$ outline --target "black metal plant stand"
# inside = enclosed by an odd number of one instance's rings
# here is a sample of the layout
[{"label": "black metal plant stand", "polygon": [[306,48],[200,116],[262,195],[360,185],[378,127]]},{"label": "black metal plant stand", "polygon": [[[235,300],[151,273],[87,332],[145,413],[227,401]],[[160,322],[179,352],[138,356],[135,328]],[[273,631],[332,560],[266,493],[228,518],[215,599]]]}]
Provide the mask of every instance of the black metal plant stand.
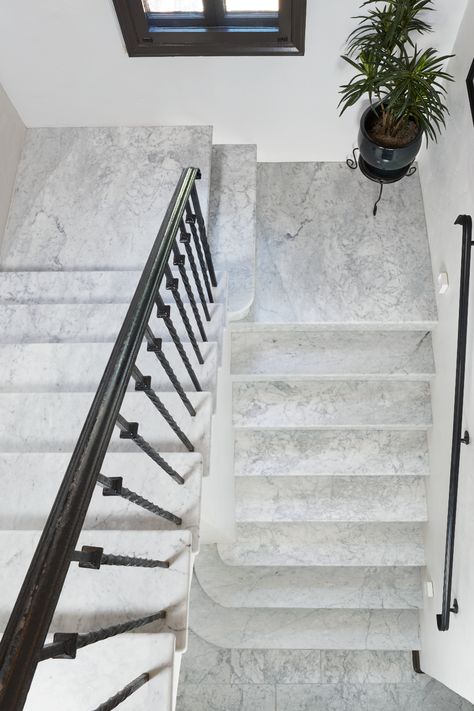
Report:
[{"label": "black metal plant stand", "polygon": [[346,161],[347,166],[352,170],[357,170],[358,167],[363,175],[370,180],[379,184],[380,188],[378,197],[374,204],[373,211],[374,218],[377,214],[378,210],[378,206],[382,198],[384,186],[386,184],[391,184],[399,181],[405,177],[410,177],[416,173],[417,167],[412,164],[409,164],[404,172],[397,174],[396,177],[383,177],[376,174],[361,156],[357,157],[356,152],[360,152],[358,146],[352,150],[352,159],[350,156]]}]

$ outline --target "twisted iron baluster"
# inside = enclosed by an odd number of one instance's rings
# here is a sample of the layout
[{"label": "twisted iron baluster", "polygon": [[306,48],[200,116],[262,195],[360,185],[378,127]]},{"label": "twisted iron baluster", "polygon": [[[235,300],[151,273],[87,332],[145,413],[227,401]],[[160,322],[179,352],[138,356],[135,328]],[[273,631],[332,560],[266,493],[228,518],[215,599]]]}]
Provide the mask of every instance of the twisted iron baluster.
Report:
[{"label": "twisted iron baluster", "polygon": [[149,327],[147,327],[145,333],[145,338],[147,342],[147,351],[154,353],[170,380],[180,398],[191,416],[196,416],[196,411],[186,394],[172,367],[162,350],[162,340],[155,337],[153,333]]},{"label": "twisted iron baluster", "polygon": [[79,563],[79,568],[98,570],[104,565],[129,567],[160,568],[167,569],[171,566],[168,561],[164,561],[142,558],[131,556],[124,556],[112,554],[105,554],[102,547],[86,546],[82,546],[81,551],[74,551],[70,561]]},{"label": "twisted iron baluster", "polygon": [[196,302],[188,276],[185,267],[185,255],[181,254],[175,241],[173,245],[173,253],[174,255],[173,264],[177,267],[185,288],[196,322],[200,332],[201,337],[204,342],[208,340]]},{"label": "twisted iron baluster", "polygon": [[200,237],[204,251],[212,285],[215,287],[217,286],[217,281],[214,269],[212,257],[207,237],[206,228],[201,209],[198,195],[196,185],[194,184],[191,191],[191,198],[194,208],[194,213],[196,216],[200,234]]},{"label": "twisted iron baluster", "polygon": [[186,229],[183,218],[180,223],[180,241],[184,246],[194,280],[206,319],[209,323],[211,319],[206,299],[193,252],[191,246],[191,234]]},{"label": "twisted iron baluster", "polygon": [[214,303],[214,300],[207,267],[200,241],[198,232],[196,228],[196,216],[192,211],[189,201],[186,207],[186,222],[189,226],[203,277],[208,297],[210,303]]},{"label": "twisted iron baluster", "polygon": [[165,271],[166,277],[166,288],[171,291],[182,320],[186,331],[200,365],[205,363],[200,350],[192,327],[184,305],[178,290],[178,280],[173,278],[171,270],[169,266],[167,266]]},{"label": "twisted iron baluster", "polygon": [[66,658],[75,659],[77,650],[117,635],[129,632],[149,624],[160,619],[166,619],[166,611],[160,611],[159,613],[141,618],[118,624],[91,632],[82,634],[76,633],[56,633],[53,637],[53,642],[44,646],[41,652],[39,661],[42,661],[53,658]]},{"label": "twisted iron baluster", "polygon": [[171,414],[166,407],[161,401],[151,386],[151,376],[143,376],[137,366],[134,366],[132,372],[132,376],[136,383],[135,387],[136,391],[144,392],[145,394],[165,420],[173,431],[190,452],[194,452],[194,447],[188,438],[181,429]]},{"label": "twisted iron baluster", "polygon": [[116,423],[120,430],[120,438],[125,439],[130,439],[136,443],[139,448],[143,451],[156,463],[172,478],[182,486],[185,482],[185,481],[161,456],[147,441],[138,434],[138,423],[135,422],[129,423],[119,414]]},{"label": "twisted iron baluster", "polygon": [[170,316],[170,306],[164,304],[162,298],[158,295],[156,300],[157,308],[157,317],[162,318],[179,353],[195,387],[198,392],[203,391],[192,367],[186,352],[184,348]]},{"label": "twisted iron baluster", "polygon": [[116,477],[108,478],[99,473],[97,481],[98,485],[103,487],[103,496],[119,496],[158,516],[178,525],[182,525],[182,519],[175,515],[161,508],[134,492],[122,486],[123,477]]},{"label": "twisted iron baluster", "polygon": [[150,677],[148,673],[144,673],[128,684],[116,694],[98,707],[93,711],[112,711],[150,680]]}]

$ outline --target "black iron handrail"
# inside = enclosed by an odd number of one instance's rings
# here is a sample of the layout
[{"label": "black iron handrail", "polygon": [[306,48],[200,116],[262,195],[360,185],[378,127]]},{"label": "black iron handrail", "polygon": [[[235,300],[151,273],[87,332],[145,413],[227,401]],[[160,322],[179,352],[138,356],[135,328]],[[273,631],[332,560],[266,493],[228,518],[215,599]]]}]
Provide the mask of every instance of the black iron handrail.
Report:
[{"label": "black iron handrail", "polygon": [[462,251],[459,308],[458,333],[454,406],[452,444],[447,522],[442,613],[437,615],[437,623],[439,631],[448,631],[451,612],[455,614],[459,611],[457,598],[452,601],[452,585],[458,492],[461,444],[469,444],[470,439],[469,432],[465,431],[462,437],[462,430],[464,391],[468,322],[470,270],[471,266],[472,230],[472,218],[468,215],[459,215],[455,223],[463,227],[462,242]]},{"label": "black iron handrail", "polygon": [[[199,223],[202,219],[195,182],[201,176],[197,168],[183,170],[135,292],[72,456],[0,644],[0,708],[18,711],[23,708],[64,583],[75,549],[110,440],[120,414],[120,409],[154,304],[161,301],[158,292],[165,275],[178,230],[183,234],[183,215],[193,209],[193,217]],[[204,227],[202,223],[202,245],[195,246],[204,249],[212,285],[216,283]]]}]

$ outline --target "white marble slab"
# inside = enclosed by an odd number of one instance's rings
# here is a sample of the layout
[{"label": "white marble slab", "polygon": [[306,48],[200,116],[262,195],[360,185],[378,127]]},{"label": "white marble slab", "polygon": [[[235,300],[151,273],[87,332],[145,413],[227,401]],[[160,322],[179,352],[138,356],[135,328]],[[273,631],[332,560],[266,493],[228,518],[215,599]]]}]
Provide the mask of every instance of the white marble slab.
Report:
[{"label": "white marble slab", "polygon": [[343,381],[291,381],[233,382],[233,421],[235,427],[294,428],[393,428],[404,429],[411,428],[428,429],[432,421],[429,384],[407,381],[402,382],[349,380]]},{"label": "white marble slab", "polygon": [[367,475],[390,476],[394,475],[425,476],[429,474],[429,463],[426,432],[410,430],[399,431],[389,430],[346,430],[342,433],[338,430],[258,430],[246,429],[235,431],[235,458],[234,471],[236,476],[266,476]]},{"label": "white marble slab", "polygon": [[3,269],[142,269],[157,233],[183,168],[192,166],[201,168],[203,178],[198,187],[205,216],[208,208],[212,131],[210,127],[181,127],[49,128],[30,129],[27,133],[0,258]]},{"label": "white marble slab", "polygon": [[197,634],[213,644],[232,648],[291,649],[369,649],[410,650],[419,649],[418,612],[409,610],[334,610],[282,608],[224,608],[211,600],[194,579],[191,592],[190,628]]},{"label": "white marble slab", "polygon": [[[163,711],[173,711],[173,684],[175,657],[175,638],[173,634],[142,634],[126,634],[96,643],[79,651],[75,660],[47,660],[39,664],[25,706],[25,711],[39,711],[46,708],[50,711],[64,711],[66,702],[68,711],[82,711],[95,708],[122,689],[125,685],[145,672],[149,673],[150,681],[121,704],[121,711],[142,711],[146,709],[159,709]],[[52,641],[51,635],[46,641]]]},{"label": "white marble slab", "polygon": [[416,609],[422,606],[421,576],[419,568],[403,567],[303,567],[236,566],[224,564],[215,546],[203,546],[195,562],[195,574],[204,592],[217,603],[225,607],[248,607],[285,608],[289,606],[301,608],[388,609]]},{"label": "white marble slab", "polygon": [[209,232],[211,247],[217,268],[229,273],[229,314],[231,319],[242,318],[247,314],[253,302],[255,289],[256,237],[256,195],[257,173],[257,151],[255,145],[214,145],[212,151],[212,165],[210,203]]},{"label": "white marble slab", "polygon": [[[0,396],[0,452],[71,452],[76,444],[94,397],[93,393],[8,393]],[[127,422],[139,422],[139,434],[153,446],[166,459],[166,452],[185,452],[189,451],[154,406],[143,393],[127,393],[121,408],[121,413]],[[197,413],[195,417],[190,416],[176,393],[160,393],[160,399],[194,446],[196,452],[202,455],[206,475],[208,467],[212,398],[209,393],[191,393],[189,397]],[[138,452],[138,447],[132,440],[120,439],[117,426],[113,432],[109,447],[110,452]]]},{"label": "white marble slab", "polygon": [[[18,343],[16,344],[0,344],[0,392],[95,392],[105,369],[112,350],[112,343]],[[204,364],[197,363],[191,344],[186,342],[183,345],[203,391],[214,392],[218,365],[218,343],[200,343]],[[151,376],[153,389],[158,393],[174,390],[174,386],[155,355],[147,351],[147,346],[145,342],[140,349],[136,363],[142,374]],[[163,342],[162,351],[172,368],[185,391],[194,392],[195,387],[173,342]],[[131,379],[128,389],[132,392],[135,388],[135,381]]]},{"label": "white marble slab", "polygon": [[412,521],[421,522],[427,520],[426,491],[424,477],[365,477],[361,476],[313,477],[288,477],[240,477],[236,479],[235,491],[236,507],[236,520],[240,522],[290,522],[307,521],[322,522],[326,521],[347,522],[365,521],[369,522]]},{"label": "white marble slab", "polygon": [[198,685],[188,684],[179,688],[176,711],[224,711],[271,711],[275,711],[275,686],[250,684],[234,685]]},{"label": "white marble slab", "polygon": [[386,188],[386,195],[376,219],[372,216],[372,207],[378,188],[357,172],[350,171],[344,163],[265,163],[258,166],[257,199],[257,285],[253,317],[255,321],[269,323],[317,323],[401,325],[411,323],[430,329],[437,319],[429,251],[420,185],[417,176]]},{"label": "white marble slab", "polygon": [[[123,486],[182,519],[182,525],[178,526],[120,497],[104,496],[102,488],[96,486],[82,530],[97,531],[99,537],[102,530],[184,530],[192,532],[194,553],[199,550],[199,535],[202,469],[202,457],[198,454],[167,453],[166,461],[185,478],[185,485],[179,486],[151,460],[138,450],[133,453],[107,453],[101,472],[106,477],[123,477]],[[72,453],[34,453],[0,454],[0,482],[3,492],[0,502],[0,530],[42,530],[70,460]]]},{"label": "white marble slab", "polygon": [[234,379],[263,379],[267,377],[299,379],[304,377],[349,378],[383,378],[427,380],[434,375],[434,364],[430,332],[402,331],[289,331],[285,329],[267,331],[264,327],[249,331],[234,331],[232,335],[232,374]]},{"label": "white marble slab", "polygon": [[[0,304],[31,303],[130,303],[143,270],[113,271],[56,271],[0,271]],[[218,280],[218,286],[212,290],[215,303],[225,303],[227,282],[224,274],[218,272],[216,276]],[[180,280],[183,302],[188,304],[188,295],[183,287],[179,272],[173,268],[173,274]],[[188,270],[187,275],[197,302],[200,303],[192,273]],[[168,304],[174,299],[168,290],[162,289],[163,298]]]},{"label": "white marble slab", "polygon": [[415,523],[301,523],[237,523],[236,539],[235,543],[219,543],[218,549],[223,561],[229,565],[248,566],[423,566],[425,562],[422,525]]},{"label": "white marble slab", "polygon": [[[186,648],[188,617],[188,594],[192,568],[191,535],[189,531],[82,531],[76,549],[80,550],[83,545],[103,547],[105,553],[169,561],[169,569],[114,566],[101,566],[100,570],[80,569],[77,563],[71,563],[51,626],[51,632],[86,632],[154,614],[166,609],[166,619],[151,623],[142,632],[163,632],[176,634],[176,649],[182,651]],[[41,534],[33,531],[0,531],[0,553],[2,569],[5,573],[0,608],[0,631],[4,629],[29,564]]]},{"label": "white marble slab", "polygon": [[[64,304],[23,304],[2,306],[0,312],[0,324],[1,328],[0,343],[89,342],[115,342],[128,309],[128,304],[75,304]],[[221,343],[221,331],[225,321],[225,310],[222,305],[216,304],[210,307],[211,322],[206,322],[205,330],[208,341]],[[170,342],[171,338],[162,319],[157,319],[155,308],[150,317],[149,325],[156,336]],[[180,338],[184,341],[190,341],[176,306],[171,305],[171,317]],[[189,311],[192,328],[198,342],[202,339]]]}]

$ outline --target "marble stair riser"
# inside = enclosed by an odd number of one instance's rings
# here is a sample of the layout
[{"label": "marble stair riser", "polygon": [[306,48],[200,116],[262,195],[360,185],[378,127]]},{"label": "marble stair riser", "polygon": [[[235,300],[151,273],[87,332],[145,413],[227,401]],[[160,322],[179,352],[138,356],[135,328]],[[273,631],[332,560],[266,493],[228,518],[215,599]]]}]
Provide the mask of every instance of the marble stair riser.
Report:
[{"label": "marble stair riser", "polygon": [[[5,271],[0,273],[0,305],[26,303],[32,304],[103,303],[130,304],[142,273],[141,269],[134,271],[39,271],[23,272]],[[214,303],[225,303],[226,299],[227,279],[225,274],[217,272],[218,287],[213,288]],[[173,275],[180,280],[180,289],[183,302],[190,303],[178,269],[172,268]],[[191,270],[187,272],[202,317],[204,317],[200,300]],[[160,292],[166,303],[173,303],[173,298],[169,290],[162,288]],[[205,286],[200,272],[201,282]]]},{"label": "marble stair riser", "polygon": [[[80,342],[84,343],[93,342],[115,342],[128,308],[126,304],[22,304],[4,306],[1,311],[2,332],[0,336],[0,343],[15,343]],[[224,324],[225,314],[223,306],[215,303],[210,309],[211,319],[204,327],[208,341],[220,343],[221,330]],[[162,319],[156,318],[156,309],[153,309],[149,324],[155,336],[167,342],[172,341],[168,330]],[[189,338],[176,306],[171,305],[171,317],[179,336],[183,342],[188,342]],[[196,338],[200,342],[199,332],[189,308],[187,312]],[[195,355],[192,364],[198,363]]]},{"label": "marble stair riser", "polygon": [[[24,709],[28,711],[38,711],[46,708],[50,711],[64,711],[65,707],[70,711],[82,711],[86,708],[96,708],[119,691],[128,683],[144,673],[150,673],[150,681],[130,697],[121,707],[127,711],[141,711],[145,709],[159,709],[163,711],[173,711],[172,695],[175,659],[175,636],[169,633],[153,634],[143,632],[139,634],[126,634],[96,643],[80,650],[74,661],[53,659],[41,662],[38,666]],[[51,643],[53,635],[49,635],[46,641]]]},{"label": "marble stair riser", "polygon": [[229,273],[229,313],[231,320],[242,318],[247,314],[254,300],[255,287],[256,235],[256,193],[257,171],[257,147],[253,145],[214,145],[212,151],[212,162],[209,219],[209,238],[216,267]]},{"label": "marble stair riser", "polygon": [[[123,486],[182,519],[182,524],[178,526],[118,496],[104,496],[102,487],[96,486],[83,527],[83,531],[95,531],[99,540],[102,530],[120,530],[124,532],[138,530],[151,530],[191,531],[193,543],[193,553],[199,550],[199,536],[202,464],[201,455],[167,453],[166,459],[171,466],[183,476],[185,484],[181,486],[175,482],[150,459],[141,453],[108,453],[100,472],[107,477],[123,477]],[[22,453],[18,454],[0,454],[0,468],[3,494],[0,500],[0,530],[41,530],[45,523],[70,460],[72,453]]]},{"label": "marble stair riser", "polygon": [[[21,343],[0,345],[0,370],[3,374],[0,392],[95,392],[104,371],[112,350],[112,343]],[[197,363],[191,344],[185,342],[184,347],[203,391],[214,392],[217,371],[218,347],[216,343],[201,343],[200,347],[204,360],[204,366]],[[147,344],[142,344],[136,363],[142,374],[150,376],[153,389],[158,393],[173,391],[174,387],[155,354],[147,351]],[[192,393],[196,389],[173,342],[165,342],[162,346],[162,350],[184,390]],[[132,392],[135,388],[135,381],[131,379],[128,390]]]},{"label": "marble stair riser", "polygon": [[290,428],[361,428],[365,429],[404,428],[426,429],[432,423],[429,384],[414,382],[369,381],[348,380],[343,382],[328,381],[274,381],[251,383],[233,383],[233,421],[235,427]]},{"label": "marble stair riser", "polygon": [[[185,650],[187,642],[188,610],[188,593],[192,568],[191,535],[188,531],[171,532],[157,531],[116,531],[82,531],[76,549],[80,550],[83,545],[103,547],[104,553],[167,561],[171,562],[169,569],[114,566],[101,566],[100,570],[80,569],[77,563],[71,563],[51,626],[50,632],[86,632],[154,614],[166,609],[166,619],[151,623],[143,632],[169,632],[175,634],[177,650]],[[0,531],[0,553],[3,570],[5,574],[0,611],[0,630],[4,631],[8,618],[40,537],[40,532],[28,531]]]},{"label": "marble stair riser", "polygon": [[420,569],[413,567],[370,568],[364,567],[300,567],[230,566],[223,562],[214,546],[203,546],[195,562],[195,572],[201,588],[213,601],[224,607],[284,608],[288,607],[310,609],[417,609],[423,606]]},{"label": "marble stair riser", "polygon": [[427,437],[425,432],[409,430],[404,431],[382,430],[346,430],[342,432],[338,430],[272,430],[247,429],[235,431],[235,457],[234,472],[237,477],[252,476],[345,476],[350,475],[405,476],[425,476],[429,474],[429,463]]},{"label": "marble stair riser", "polygon": [[312,610],[289,608],[282,609],[254,608],[224,608],[210,600],[202,591],[198,583],[194,580],[191,595],[190,627],[197,634],[212,644],[233,648],[262,649],[340,649],[411,650],[419,648],[418,612],[409,610]]},{"label": "marble stair riser", "polygon": [[[0,452],[70,452],[75,446],[93,399],[93,393],[8,393],[0,397]],[[144,393],[126,393],[120,412],[127,421],[140,423],[138,433],[163,455],[170,451],[186,453],[187,449]],[[193,418],[187,411],[176,393],[160,393],[160,399],[194,446],[196,452],[202,455],[204,462],[204,472],[207,473],[212,402],[210,393],[188,394],[197,414]],[[129,439],[121,439],[117,426],[113,432],[109,448],[113,452],[135,452],[140,451],[137,445]]]},{"label": "marble stair riser", "polygon": [[237,523],[236,539],[235,543],[220,543],[218,546],[219,554],[227,565],[247,566],[362,566],[367,567],[392,566],[423,566],[425,561],[422,523],[316,523],[300,522],[296,523]]},{"label": "marble stair riser", "polygon": [[265,522],[332,521],[340,522],[375,521],[385,522],[398,521],[427,521],[425,481],[422,477],[323,477],[316,477],[240,477],[236,479],[236,520],[240,522],[253,521]]},{"label": "marble stair riser", "polygon": [[189,166],[199,166],[203,177],[197,184],[203,215],[207,216],[211,167],[212,131],[211,126],[151,127],[97,127],[37,128],[28,130],[16,179],[16,184],[1,253],[3,267],[9,269],[96,269],[142,270],[153,244],[183,168]]},{"label": "marble stair riser", "polygon": [[263,328],[255,331],[232,332],[232,374],[234,379],[266,379],[273,378],[290,379],[322,377],[331,378],[359,378],[376,379],[380,377],[398,379],[430,380],[434,374],[434,364],[430,332],[340,331],[267,331]]}]

